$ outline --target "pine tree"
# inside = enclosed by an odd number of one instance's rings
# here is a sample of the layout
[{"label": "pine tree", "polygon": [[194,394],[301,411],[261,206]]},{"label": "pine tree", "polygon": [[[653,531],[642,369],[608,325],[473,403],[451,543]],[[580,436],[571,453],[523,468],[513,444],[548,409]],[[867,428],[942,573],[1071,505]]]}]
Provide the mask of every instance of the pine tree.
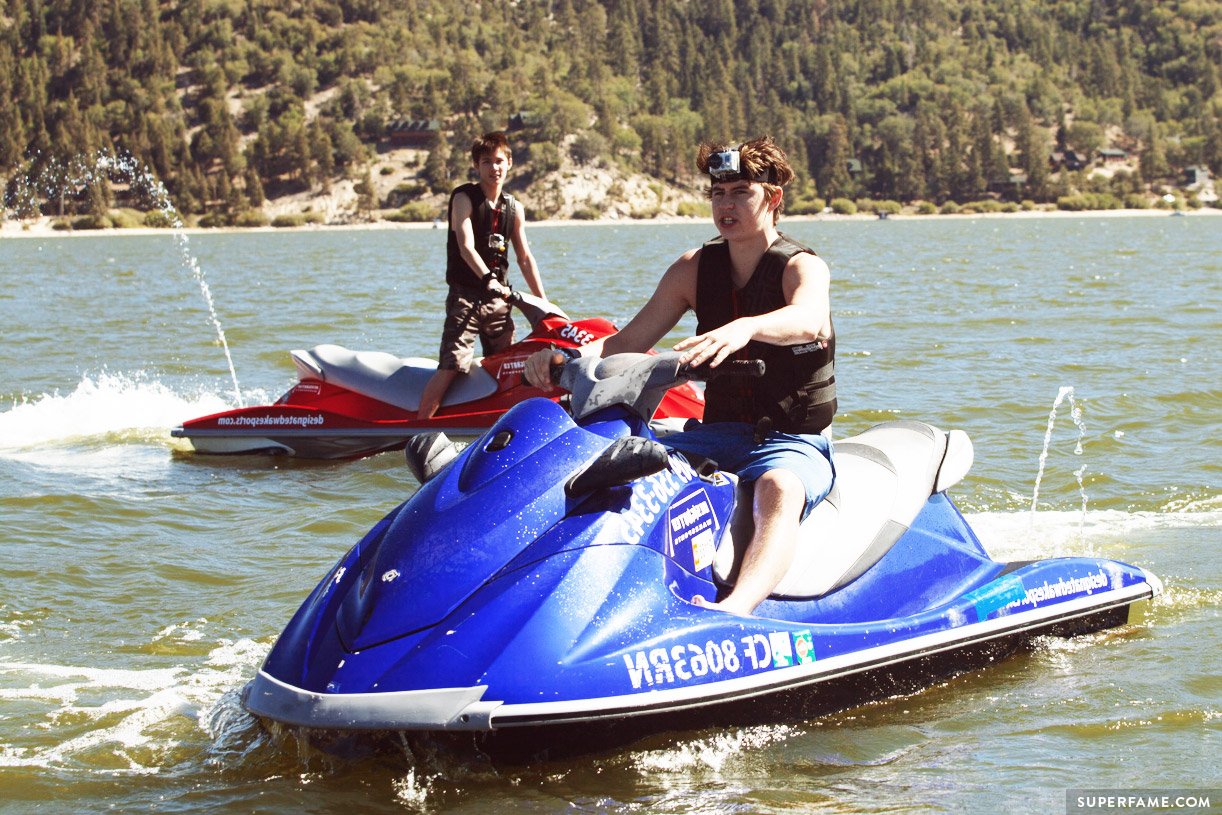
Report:
[{"label": "pine tree", "polygon": [[247,202],[251,208],[261,208],[265,200],[265,195],[263,185],[258,171],[253,163],[248,165],[244,178]]},{"label": "pine tree", "polygon": [[818,186],[828,198],[852,196],[852,179],[848,170],[848,162],[851,157],[845,122],[841,115],[831,117],[826,139],[825,155],[817,179]]},{"label": "pine tree", "polygon": [[1048,141],[1041,128],[1036,125],[1028,111],[1023,107],[1020,112],[1020,117],[1015,138],[1015,144],[1020,157],[1022,170],[1026,177],[1025,193],[1038,200],[1045,200],[1048,196],[1047,184],[1049,171],[1048,166],[1049,159],[1047,146]]},{"label": "pine tree", "polygon": [[444,135],[438,132],[433,138],[422,172],[422,177],[434,192],[440,192],[446,190],[450,187],[451,179],[448,168],[451,151],[449,144]]},{"label": "pine tree", "polygon": [[357,194],[357,212],[366,220],[372,220],[372,214],[378,205],[378,200],[370,169],[366,166],[363,177],[354,185],[354,190]]}]

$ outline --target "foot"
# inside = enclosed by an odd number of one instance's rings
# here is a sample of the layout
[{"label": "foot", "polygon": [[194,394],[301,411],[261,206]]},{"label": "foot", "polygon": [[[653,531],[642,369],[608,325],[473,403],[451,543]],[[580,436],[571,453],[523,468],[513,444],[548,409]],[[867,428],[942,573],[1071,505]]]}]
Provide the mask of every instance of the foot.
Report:
[{"label": "foot", "polygon": [[730,613],[736,614],[742,616],[751,616],[750,610],[740,610],[728,602],[730,597],[721,602],[717,602],[706,600],[702,595],[696,595],[691,600],[692,604],[698,607]]}]

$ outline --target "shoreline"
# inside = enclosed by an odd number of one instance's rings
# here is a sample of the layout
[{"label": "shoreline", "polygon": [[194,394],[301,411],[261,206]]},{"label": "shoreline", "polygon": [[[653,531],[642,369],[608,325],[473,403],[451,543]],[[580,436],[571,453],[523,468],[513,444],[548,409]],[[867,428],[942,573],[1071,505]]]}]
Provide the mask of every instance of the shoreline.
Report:
[{"label": "shoreline", "polygon": [[[440,222],[394,222],[382,220],[362,223],[330,224],[308,224],[290,227],[259,226],[253,227],[112,228],[91,230],[58,230],[51,227],[57,218],[44,215],[36,220],[0,220],[0,239],[103,237],[170,235],[243,234],[389,230],[422,230],[441,229]],[[1093,218],[1169,217],[1173,216],[1196,217],[1222,216],[1222,209],[1203,207],[1195,210],[1131,209],[1072,211],[1060,210],[1034,210],[1002,213],[910,214],[892,214],[883,219],[872,213],[849,215],[826,213],[814,215],[781,215],[781,222],[827,222],[893,220],[898,221],[956,219]],[[709,222],[707,217],[662,216],[648,219],[619,218],[538,220],[529,222],[530,229],[584,226],[630,226],[660,224],[701,224]]]}]

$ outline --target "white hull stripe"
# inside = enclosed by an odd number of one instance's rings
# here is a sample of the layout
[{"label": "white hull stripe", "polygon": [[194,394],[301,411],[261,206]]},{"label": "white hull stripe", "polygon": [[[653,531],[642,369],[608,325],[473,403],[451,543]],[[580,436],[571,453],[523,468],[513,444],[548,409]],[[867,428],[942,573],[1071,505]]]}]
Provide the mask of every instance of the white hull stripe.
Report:
[{"label": "white hull stripe", "polygon": [[1120,590],[1104,592],[1042,608],[933,633],[895,643],[749,676],[679,688],[617,696],[548,703],[502,704],[492,713],[491,722],[493,728],[569,722],[674,711],[739,700],[799,687],[969,646],[1128,605],[1151,595],[1153,589],[1147,584],[1137,584]]}]

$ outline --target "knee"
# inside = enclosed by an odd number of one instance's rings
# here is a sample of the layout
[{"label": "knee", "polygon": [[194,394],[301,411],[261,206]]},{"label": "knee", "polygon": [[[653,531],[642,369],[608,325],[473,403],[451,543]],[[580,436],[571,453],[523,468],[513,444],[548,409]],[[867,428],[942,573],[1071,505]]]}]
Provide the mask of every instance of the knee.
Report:
[{"label": "knee", "polygon": [[789,504],[804,506],[806,498],[805,487],[797,475],[786,470],[775,469],[766,472],[755,481],[755,493],[757,505],[783,506]]}]

